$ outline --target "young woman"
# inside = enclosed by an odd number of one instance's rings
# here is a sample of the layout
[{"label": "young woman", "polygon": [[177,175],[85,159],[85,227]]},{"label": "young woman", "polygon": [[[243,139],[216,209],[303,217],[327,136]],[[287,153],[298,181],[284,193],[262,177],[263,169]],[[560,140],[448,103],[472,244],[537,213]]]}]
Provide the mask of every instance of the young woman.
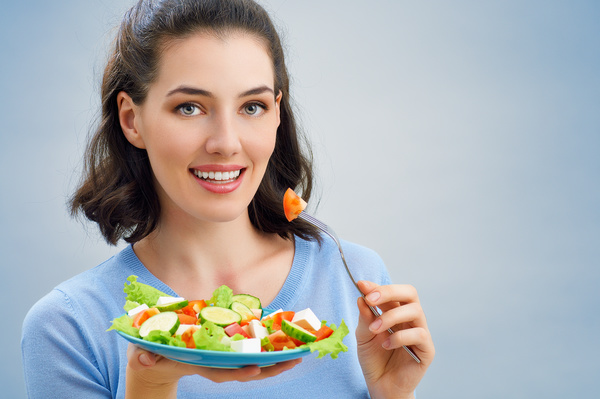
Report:
[{"label": "young woman", "polygon": [[[434,356],[434,348],[416,291],[412,287],[392,284],[379,257],[371,251],[344,241],[344,249],[370,305],[381,307],[383,315],[374,318],[346,274],[334,244],[300,221],[289,224],[282,213],[282,194],[289,186],[299,190],[306,199],[311,195],[311,165],[302,153],[289,100],[288,78],[281,44],[267,13],[252,0],[142,0],[125,15],[102,84],[102,120],[89,145],[84,180],[72,199],[72,209],[97,223],[107,242],[114,244],[122,238],[131,244],[116,256],[56,287],[33,307],[25,320],[22,345],[26,381],[30,397],[134,398],[257,397],[278,394],[294,397],[353,397],[410,398]],[[190,299],[210,298],[213,290],[224,283],[236,292],[257,295],[269,308],[298,309],[311,308],[321,317],[336,324],[343,318],[353,332],[344,339],[350,350],[334,360],[311,357],[263,368],[251,366],[235,370],[207,368],[175,362],[131,346],[114,332],[105,332],[111,320],[123,313],[123,284],[132,273],[141,281],[169,294]],[[401,347],[409,344],[422,361],[418,364]],[[388,327],[398,331],[390,336]]]}]

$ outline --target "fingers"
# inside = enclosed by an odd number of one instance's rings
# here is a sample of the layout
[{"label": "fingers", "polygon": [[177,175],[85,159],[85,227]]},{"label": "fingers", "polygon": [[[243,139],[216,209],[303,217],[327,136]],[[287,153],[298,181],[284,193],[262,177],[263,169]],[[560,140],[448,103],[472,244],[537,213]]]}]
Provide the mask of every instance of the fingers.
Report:
[{"label": "fingers", "polygon": [[280,374],[291,369],[302,362],[302,359],[295,359],[292,360],[276,364],[272,366],[264,367],[260,369],[260,375],[255,379],[262,379],[272,377]]},{"label": "fingers", "polygon": [[197,374],[217,383],[232,381],[238,381],[243,382],[268,378],[274,376],[291,369],[301,362],[301,359],[296,359],[261,368],[257,366],[248,366],[236,369],[224,369],[205,367],[172,361],[165,358],[142,349],[130,343],[127,351],[128,365],[135,373],[156,373],[166,380],[172,379],[177,380],[183,376]]},{"label": "fingers", "polygon": [[403,346],[420,347],[421,351],[425,351],[424,345],[427,346],[427,343],[430,342],[430,335],[426,328],[410,328],[397,331],[391,335],[383,342],[382,347],[390,350],[400,348]]},{"label": "fingers", "polygon": [[188,373],[191,374],[198,374],[214,382],[219,383],[231,381],[236,381],[245,382],[254,379],[261,374],[261,369],[257,366],[248,366],[237,369],[219,369],[204,367],[192,366],[194,373]]},{"label": "fingers", "polygon": [[278,375],[283,372],[291,369],[301,362],[301,359],[296,359],[261,368],[257,366],[248,366],[237,369],[221,369],[202,367],[193,366],[195,373],[218,383],[230,381],[235,381],[246,382],[254,380],[260,380]]},{"label": "fingers", "polygon": [[412,285],[401,285],[397,284],[381,285],[368,281],[360,281],[358,284],[360,289],[366,296],[367,301],[369,305],[382,307],[381,306],[389,303],[392,304],[402,304],[414,302],[419,302],[419,299],[417,291]]},{"label": "fingers", "polygon": [[419,303],[412,303],[406,305],[398,306],[383,312],[380,317],[376,318],[369,326],[370,331],[375,334],[377,334],[389,329],[397,330],[393,327],[400,325],[407,325],[413,327],[426,327],[426,320],[422,309]]}]

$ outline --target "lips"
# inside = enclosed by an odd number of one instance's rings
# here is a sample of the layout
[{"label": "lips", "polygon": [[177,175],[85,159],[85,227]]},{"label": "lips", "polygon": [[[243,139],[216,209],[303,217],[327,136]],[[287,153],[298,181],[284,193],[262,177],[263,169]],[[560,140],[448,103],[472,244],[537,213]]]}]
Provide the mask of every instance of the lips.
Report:
[{"label": "lips", "polygon": [[244,174],[245,168],[234,166],[227,166],[213,165],[211,166],[205,166],[198,168],[194,168],[190,169],[191,173],[196,177],[201,186],[211,192],[223,194],[234,191],[241,183],[241,178]]}]

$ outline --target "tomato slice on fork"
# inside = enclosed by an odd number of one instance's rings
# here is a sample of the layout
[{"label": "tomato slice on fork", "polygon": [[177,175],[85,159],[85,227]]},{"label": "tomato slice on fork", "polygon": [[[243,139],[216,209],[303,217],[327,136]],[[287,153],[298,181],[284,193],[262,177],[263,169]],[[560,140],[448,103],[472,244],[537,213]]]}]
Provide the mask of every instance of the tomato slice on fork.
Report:
[{"label": "tomato slice on fork", "polygon": [[290,188],[288,188],[284,194],[283,203],[284,210],[287,220],[291,222],[292,220],[296,219],[301,212],[307,207],[307,203]]}]

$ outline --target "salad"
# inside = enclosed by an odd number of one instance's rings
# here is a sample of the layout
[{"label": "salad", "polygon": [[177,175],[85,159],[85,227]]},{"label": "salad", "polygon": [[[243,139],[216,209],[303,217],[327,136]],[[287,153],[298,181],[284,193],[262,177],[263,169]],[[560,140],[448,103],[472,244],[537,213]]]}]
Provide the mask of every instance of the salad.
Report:
[{"label": "salad", "polygon": [[129,284],[125,283],[126,302],[124,306],[125,314],[113,320],[112,325],[108,330],[116,330],[133,337],[160,344],[197,350],[250,353],[281,351],[293,349],[308,349],[312,352],[318,351],[318,359],[328,354],[333,358],[337,358],[339,353],[348,350],[342,339],[350,332],[342,319],[339,327],[321,320],[308,308],[297,312],[278,310],[267,314],[267,310],[263,309],[259,298],[245,294],[234,294],[230,288],[224,285],[216,289],[210,299],[190,300],[171,296],[143,283],[137,282],[137,276],[128,276]]}]

